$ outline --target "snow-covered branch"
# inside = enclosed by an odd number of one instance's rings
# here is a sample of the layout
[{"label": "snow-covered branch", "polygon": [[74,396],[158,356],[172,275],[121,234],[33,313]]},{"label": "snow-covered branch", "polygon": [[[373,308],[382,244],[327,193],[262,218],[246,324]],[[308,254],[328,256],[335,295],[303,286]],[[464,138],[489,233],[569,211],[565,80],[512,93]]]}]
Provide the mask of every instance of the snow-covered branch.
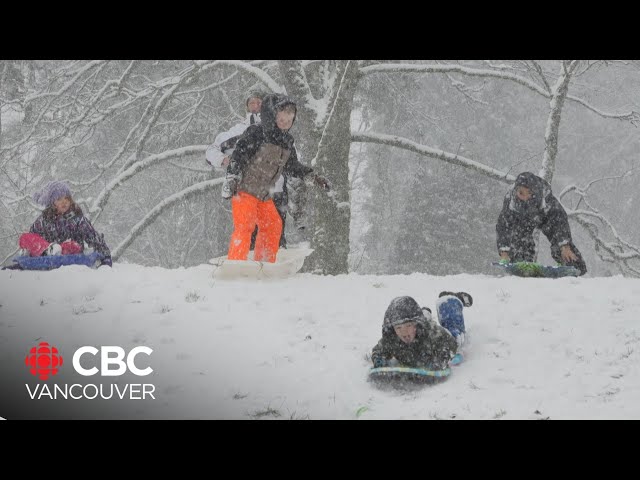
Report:
[{"label": "snow-covered branch", "polygon": [[[581,209],[567,210],[567,215],[580,224],[594,241],[596,253],[604,261],[615,264],[622,272],[640,277],[640,268],[638,267],[640,258],[640,246],[634,245],[623,238],[607,218],[591,205],[588,199],[588,191],[591,186],[600,181],[618,179],[628,176],[635,169],[631,169],[622,175],[599,178],[591,181],[583,188],[573,185],[566,186],[558,196],[559,199],[574,191],[580,198],[577,204],[584,203],[588,209]],[[606,239],[601,229],[608,233],[606,237],[614,239],[611,241]],[[634,265],[629,262],[636,261]]]},{"label": "snow-covered branch", "polygon": [[152,165],[175,158],[196,154],[204,154],[209,145],[192,146],[184,147],[147,157],[137,162],[111,180],[100,193],[91,207],[90,213],[97,213],[102,209],[112,192],[126,180],[136,174]]},{"label": "snow-covered branch", "polygon": [[313,95],[306,76],[303,66],[303,62],[298,60],[284,60],[278,62],[282,76],[285,80],[285,84],[287,89],[287,93],[290,97],[295,98],[302,115],[307,115],[312,121],[316,128],[325,124],[322,120],[326,115],[326,103],[321,100],[317,100]]},{"label": "snow-covered branch", "polygon": [[625,240],[620,236],[615,228],[607,218],[599,212],[592,210],[573,210],[567,215],[574,217],[574,216],[589,217],[595,218],[601,221],[610,231],[617,242],[616,244],[611,243],[607,245],[618,247],[623,246],[631,250],[631,252],[621,252],[615,255],[616,258],[625,259],[636,258],[640,258],[640,247],[631,244]]},{"label": "snow-covered branch", "polygon": [[339,63],[334,70],[327,67],[323,68],[322,83],[324,95],[320,100],[316,101],[313,107],[317,114],[316,119],[316,126],[319,127],[323,125],[326,127],[334,109],[335,105],[349,68],[352,63],[351,69],[357,71],[358,66],[354,61],[350,60],[345,63]]},{"label": "snow-covered branch", "polygon": [[470,159],[454,154],[422,145],[402,137],[396,136],[373,133],[364,133],[352,132],[351,139],[355,142],[367,142],[388,145],[407,150],[439,160],[456,165],[472,169],[484,175],[502,182],[510,184],[515,181],[515,177]]},{"label": "snow-covered branch", "polygon": [[577,211],[567,211],[568,216],[580,224],[595,242],[595,251],[602,260],[606,262],[613,263],[620,269],[623,274],[625,273],[640,277],[640,269],[630,264],[630,260],[636,260],[640,259],[640,253],[637,246],[630,251],[625,251],[621,244],[627,244],[617,234],[613,229],[617,242],[607,242],[601,235],[597,224],[589,220],[587,217],[596,217],[604,223],[608,224],[602,216],[593,212]]},{"label": "snow-covered branch", "polygon": [[449,74],[445,74],[449,80],[452,86],[472,102],[482,104],[480,105],[489,106],[488,102],[484,101],[479,98],[477,98],[472,94],[477,92],[482,90],[482,86],[479,88],[473,89],[469,87],[462,82],[455,79]]},{"label": "snow-covered branch", "polygon": [[119,170],[119,173],[125,170],[137,160],[141,152],[152,129],[166,105],[176,91],[179,89],[186,77],[183,77],[181,82],[178,82],[164,93],[153,106],[147,122],[137,142],[135,153],[129,157]]},{"label": "snow-covered branch", "polygon": [[540,80],[543,84],[546,90],[550,95],[552,92],[551,88],[542,69],[542,68],[538,62],[532,60],[531,63],[532,66],[534,71],[537,75]]},{"label": "snow-covered branch", "polygon": [[223,183],[224,178],[209,180],[198,183],[166,198],[149,211],[132,229],[129,233],[112,252],[112,256],[113,260],[117,260],[127,248],[162,212],[176,203],[185,200],[194,195],[203,193],[215,186]]},{"label": "snow-covered branch", "polygon": [[[431,64],[378,64],[361,68],[359,72],[363,75],[378,73],[457,73],[469,76],[484,77],[488,77],[512,81],[533,91],[547,98],[551,98],[552,94],[548,91],[546,86],[542,87],[530,80],[519,75],[502,70],[481,69],[459,65]],[[640,113],[633,111],[618,113],[606,112],[591,105],[583,99],[573,96],[567,94],[566,99],[579,104],[587,108],[602,117],[628,121],[636,126],[640,121]]]},{"label": "snow-covered branch", "polygon": [[339,97],[340,91],[344,83],[349,67],[351,61],[348,61],[344,67],[338,86],[335,90],[335,93],[330,93],[333,99],[331,106],[331,110],[329,111],[327,119],[324,122],[324,127],[321,135],[318,144],[317,150],[315,155],[310,162],[310,165],[314,167],[316,166],[318,156],[325,146],[328,139],[326,136],[326,132],[329,125],[330,120],[334,113],[336,104],[336,99]]},{"label": "snow-covered branch", "polygon": [[[66,130],[68,131],[72,125],[76,125],[79,124],[92,113],[99,110],[98,109],[99,102],[105,98],[111,98],[119,93],[124,85],[124,82],[129,78],[134,66],[140,61],[132,61],[122,74],[118,80],[113,79],[106,81],[102,88],[95,93],[84,107],[78,117],[69,121],[66,126]],[[107,96],[108,93],[112,93],[112,95]],[[96,74],[100,71],[101,70],[97,70]],[[107,64],[100,66],[103,67]]]},{"label": "snow-covered branch", "polygon": [[283,93],[284,91],[281,85],[276,82],[270,75],[263,70],[247,62],[231,60],[217,60],[212,62],[208,61],[198,61],[194,63],[201,68],[201,72],[204,72],[217,66],[223,65],[234,66],[245,71],[246,72],[251,74],[263,83],[272,91],[276,93]]},{"label": "snow-covered branch", "polygon": [[567,194],[573,191],[577,191],[580,196],[585,197],[587,192],[591,186],[598,182],[608,180],[613,180],[622,179],[632,174],[636,169],[636,167],[630,169],[624,173],[620,175],[611,176],[603,177],[592,180],[584,187],[580,188],[574,184],[568,185],[562,190],[558,196],[558,199],[561,200]]},{"label": "snow-covered branch", "polygon": [[71,88],[84,74],[97,67],[107,62],[103,60],[96,60],[87,63],[79,69],[71,79],[54,92],[46,92],[34,94],[26,97],[24,103],[28,104],[41,98],[52,97],[59,97]]},{"label": "snow-covered branch", "polygon": [[174,95],[177,97],[187,95],[195,93],[200,93],[215,89],[227,83],[238,75],[237,70],[218,82],[213,83],[201,88],[189,90],[184,90],[179,92]]},{"label": "snow-covered branch", "polygon": [[577,97],[571,95],[567,95],[566,99],[580,104],[602,117],[607,118],[615,119],[625,121],[629,121],[632,125],[637,126],[640,124],[640,113],[632,110],[626,112],[618,113],[605,112],[593,106],[584,100]]},{"label": "snow-covered branch", "polygon": [[550,110],[545,131],[545,149],[539,176],[551,183],[555,169],[555,162],[558,149],[558,136],[562,111],[573,72],[579,63],[576,60],[568,64],[565,62],[562,63],[562,71],[558,78],[557,82],[551,90],[551,95]]},{"label": "snow-covered branch", "polygon": [[360,74],[365,75],[375,73],[458,73],[469,76],[486,77],[496,78],[515,82],[537,93],[546,97],[551,97],[542,87],[528,79],[504,70],[499,71],[487,69],[482,69],[452,64],[453,65],[439,64],[381,64],[365,67],[360,69]]}]

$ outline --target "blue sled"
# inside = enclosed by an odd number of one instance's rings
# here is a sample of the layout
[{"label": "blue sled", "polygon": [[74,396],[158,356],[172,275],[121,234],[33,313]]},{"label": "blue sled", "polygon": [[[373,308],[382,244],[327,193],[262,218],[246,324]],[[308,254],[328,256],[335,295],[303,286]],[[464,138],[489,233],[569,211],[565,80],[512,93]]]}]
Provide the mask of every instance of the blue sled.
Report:
[{"label": "blue sled", "polygon": [[99,267],[104,256],[100,253],[94,252],[88,255],[81,254],[69,255],[43,256],[38,257],[22,256],[15,257],[13,261],[17,263],[21,269],[28,270],[49,270],[56,269],[62,266],[73,265],[84,265],[93,268]]},{"label": "blue sled", "polygon": [[451,366],[455,366],[460,365],[463,361],[464,359],[462,354],[461,353],[457,353],[450,361],[449,363]]}]

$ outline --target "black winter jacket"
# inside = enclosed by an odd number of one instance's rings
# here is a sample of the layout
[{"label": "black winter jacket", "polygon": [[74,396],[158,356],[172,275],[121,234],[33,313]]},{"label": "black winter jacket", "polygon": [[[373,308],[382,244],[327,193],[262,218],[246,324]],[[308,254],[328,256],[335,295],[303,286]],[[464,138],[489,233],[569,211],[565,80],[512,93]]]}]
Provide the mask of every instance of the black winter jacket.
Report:
[{"label": "black winter jacket", "polygon": [[[525,172],[519,175],[514,186],[505,196],[502,210],[498,218],[496,227],[498,251],[510,249],[515,245],[531,239],[535,229],[539,228],[548,239],[552,245],[561,246],[572,242],[571,233],[566,212],[561,204],[552,193],[549,183],[543,179],[529,172]],[[524,202],[517,198],[515,191],[520,184],[529,188],[533,195],[528,201]]]}]

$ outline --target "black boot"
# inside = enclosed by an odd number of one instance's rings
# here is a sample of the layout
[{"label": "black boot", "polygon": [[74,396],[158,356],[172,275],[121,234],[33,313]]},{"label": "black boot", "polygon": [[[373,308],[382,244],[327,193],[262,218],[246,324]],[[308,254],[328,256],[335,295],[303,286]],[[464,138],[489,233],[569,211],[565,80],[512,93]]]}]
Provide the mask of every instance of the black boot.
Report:
[{"label": "black boot", "polygon": [[471,295],[465,292],[454,292],[444,291],[439,294],[439,297],[449,295],[457,297],[462,302],[465,307],[470,307],[473,303],[473,299]]}]

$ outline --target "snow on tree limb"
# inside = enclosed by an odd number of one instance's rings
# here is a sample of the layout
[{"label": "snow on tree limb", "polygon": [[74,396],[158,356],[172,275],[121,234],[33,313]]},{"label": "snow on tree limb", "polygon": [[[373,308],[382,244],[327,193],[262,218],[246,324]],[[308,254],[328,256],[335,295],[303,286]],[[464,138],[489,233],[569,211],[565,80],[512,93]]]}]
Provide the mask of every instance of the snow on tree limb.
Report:
[{"label": "snow on tree limb", "polygon": [[209,145],[200,145],[196,146],[189,146],[167,151],[159,154],[149,156],[135,163],[110,181],[99,194],[90,209],[90,213],[97,213],[103,208],[106,202],[113,191],[126,180],[136,174],[152,165],[175,158],[183,157],[189,155],[205,153]]},{"label": "snow on tree limb", "polygon": [[601,181],[608,180],[622,179],[632,174],[636,168],[636,167],[630,169],[624,173],[620,175],[610,176],[598,178],[590,181],[585,187],[581,188],[573,184],[568,185],[562,190],[558,196],[559,201],[567,194],[573,191],[577,191],[580,195],[584,197],[589,188],[596,183]]},{"label": "snow on tree limb", "polygon": [[396,136],[373,133],[364,133],[352,132],[351,139],[355,142],[367,142],[388,145],[407,150],[452,164],[472,169],[484,175],[502,182],[511,184],[515,181],[515,177],[470,159],[454,154],[422,145],[402,137]]},{"label": "snow on tree limb", "polygon": [[[125,170],[135,162],[140,154],[153,127],[158,120],[162,112],[175,92],[181,87],[184,82],[181,81],[175,84],[162,95],[153,106],[147,122],[140,136],[137,141],[136,148],[134,154],[129,157],[121,167],[118,173],[119,173]],[[141,121],[138,125],[142,124],[142,119]],[[187,78],[183,77],[183,81]]]},{"label": "snow on tree limb", "polygon": [[329,123],[334,112],[337,101],[339,94],[344,82],[345,77],[348,71],[349,65],[351,61],[349,60],[346,64],[343,72],[341,78],[340,82],[337,89],[336,89],[332,104],[332,107],[327,118],[322,132],[318,144],[317,150],[315,155],[310,162],[310,165],[315,168],[317,163],[318,156],[323,149],[325,142],[326,144],[325,136]]},{"label": "snow on tree limb", "polygon": [[[640,270],[628,262],[632,260],[640,260],[640,246],[634,245],[623,239],[608,219],[589,203],[588,196],[588,191],[591,186],[600,181],[625,178],[635,169],[630,169],[622,175],[598,178],[591,181],[583,188],[573,185],[566,186],[559,195],[559,199],[572,192],[576,193],[580,198],[578,205],[583,202],[588,209],[581,209],[567,210],[567,215],[579,223],[594,241],[597,255],[604,261],[615,264],[623,274],[631,274],[640,277]],[[602,227],[614,241],[607,241],[598,227]],[[599,221],[599,224],[593,221]]]},{"label": "snow on tree limb", "polygon": [[518,75],[505,71],[499,71],[487,69],[482,69],[457,65],[433,64],[380,64],[366,67],[360,69],[360,73],[364,75],[374,73],[460,73],[468,76],[489,77],[513,81],[543,96],[547,97],[551,96],[544,89],[532,81]]},{"label": "snow on tree limb", "polygon": [[202,72],[203,72],[217,66],[222,65],[235,66],[255,76],[271,90],[276,93],[284,93],[283,87],[279,84],[265,71],[247,62],[232,60],[217,60],[212,62],[206,61],[198,61],[194,63],[200,67]]},{"label": "snow on tree limb", "polygon": [[198,183],[189,187],[166,198],[158,204],[152,209],[133,227],[129,233],[112,252],[112,260],[117,260],[132,242],[166,209],[178,202],[182,201],[194,195],[203,193],[207,190],[215,186],[223,183],[224,178],[216,178],[218,179],[209,180]]},{"label": "snow on tree limb", "polygon": [[545,131],[545,149],[539,176],[551,183],[555,171],[556,157],[558,149],[558,138],[562,111],[573,72],[578,65],[578,61],[573,61],[568,66],[566,62],[562,62],[562,72],[559,76],[556,83],[551,90],[550,110]]},{"label": "snow on tree limb", "polygon": [[[365,75],[375,73],[389,72],[398,73],[458,73],[470,76],[489,77],[512,81],[525,87],[547,98],[551,98],[551,93],[531,80],[503,70],[498,71],[487,69],[482,69],[457,65],[449,65],[439,64],[435,65],[415,64],[393,64],[380,64],[367,66],[360,69],[360,74]],[[583,99],[567,94],[566,99],[581,105],[602,117],[628,121],[634,125],[640,124],[640,113],[632,110],[627,112],[617,113],[606,112],[591,105]]]},{"label": "snow on tree limb", "polygon": [[640,247],[633,245],[621,238],[616,229],[605,216],[596,211],[580,210],[574,210],[566,212],[569,217],[592,217],[601,221],[611,232],[613,236],[617,241],[619,243],[615,244],[610,243],[607,245],[625,246],[632,252],[621,252],[614,255],[615,258],[623,259],[640,258]]},{"label": "snow on tree limb", "polygon": [[544,86],[546,91],[550,94],[551,94],[551,88],[542,69],[542,68],[539,63],[533,60],[530,62],[533,67],[533,69],[540,79]]},{"label": "snow on tree limb", "polygon": [[[54,92],[44,92],[27,97],[24,102],[25,106],[39,99],[48,99],[44,108],[41,108],[39,113],[25,137],[6,147],[0,148],[0,153],[17,149],[29,141],[35,133],[49,109],[58,98],[63,96],[71,87],[78,83],[83,75],[95,68],[101,69],[107,62],[102,60],[88,62],[75,73],[72,78]],[[8,160],[3,163],[2,167],[8,162]]]},{"label": "snow on tree limb", "polygon": [[184,90],[179,92],[174,95],[177,97],[187,95],[195,93],[200,93],[220,87],[234,78],[238,75],[238,71],[235,71],[223,79],[217,82],[208,85],[204,87],[190,90]]},{"label": "snow on tree limb", "polygon": [[567,99],[580,104],[602,117],[626,121],[629,121],[632,125],[637,126],[640,124],[640,113],[632,110],[627,112],[619,113],[612,113],[603,111],[591,105],[584,100],[577,97],[571,95],[567,95]]},{"label": "snow on tree limb", "polygon": [[[185,85],[189,85],[205,72],[219,66],[235,66],[255,76],[276,92],[283,90],[265,71],[245,62],[237,61],[218,60],[196,62],[186,67],[176,74],[155,82],[149,81],[140,91],[124,84],[136,63],[131,61],[118,80],[107,80],[101,89],[79,104],[80,111],[75,117],[70,119],[55,133],[41,139],[41,143],[54,141],[63,137],[71,130],[83,124],[87,129],[102,122],[107,118],[120,112],[135,103],[166,90],[155,105],[148,105],[150,118],[141,119],[139,127],[143,127],[143,133],[136,143],[136,152],[142,151],[150,129],[168,101]],[[67,91],[77,84],[85,74],[105,66],[109,62],[101,61],[92,61],[73,71],[73,77],[54,92],[46,92],[33,95],[26,100],[25,104],[41,98],[48,99],[48,103],[39,109],[37,116],[26,136],[13,144],[2,148],[0,152],[19,148],[32,138],[45,121],[45,115],[56,114],[55,110],[64,111],[68,105],[59,105],[61,100],[66,100]],[[126,98],[113,104],[110,99],[122,93]],[[117,155],[108,164],[108,166],[121,157]],[[129,158],[128,163],[137,160],[134,156]],[[83,90],[79,86],[75,95]],[[59,80],[56,76],[50,85]]]},{"label": "snow on tree limb", "polygon": [[592,212],[577,212],[567,211],[568,215],[581,225],[584,229],[595,242],[595,249],[598,256],[604,261],[615,264],[623,273],[630,273],[640,278],[640,270],[629,264],[630,260],[640,259],[640,253],[632,252],[624,252],[619,243],[606,242],[599,233],[598,225],[584,217],[593,214]]},{"label": "snow on tree limb", "polygon": [[296,60],[283,60],[278,62],[283,77],[287,86],[287,94],[291,97],[296,99],[296,102],[303,115],[305,111],[312,116],[313,122],[317,127],[323,125],[322,119],[326,116],[326,104],[314,97],[308,82],[304,69],[302,61]]},{"label": "snow on tree limb", "polygon": [[73,86],[86,72],[107,62],[104,60],[97,60],[89,62],[80,68],[71,79],[54,92],[44,92],[25,97],[24,103],[27,104],[41,98],[52,97],[57,97],[63,94]]}]

